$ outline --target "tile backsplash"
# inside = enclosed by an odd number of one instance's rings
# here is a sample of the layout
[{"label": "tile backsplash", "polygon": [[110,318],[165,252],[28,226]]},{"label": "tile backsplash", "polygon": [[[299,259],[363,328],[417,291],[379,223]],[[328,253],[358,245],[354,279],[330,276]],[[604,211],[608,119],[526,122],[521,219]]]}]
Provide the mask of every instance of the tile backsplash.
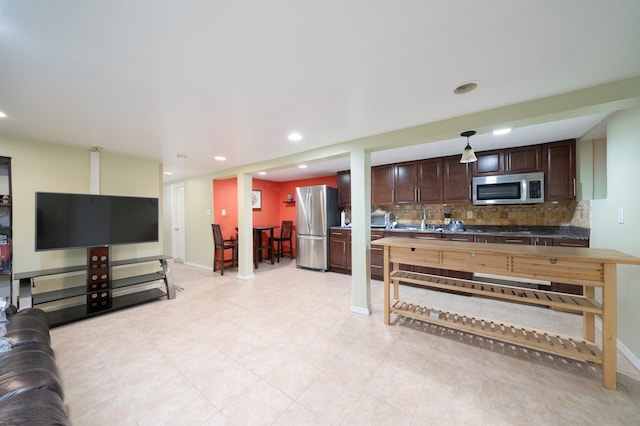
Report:
[{"label": "tile backsplash", "polygon": [[[584,228],[591,228],[591,222],[590,214],[591,210],[590,201],[547,202],[539,204],[488,206],[480,206],[469,204],[448,204],[424,205],[427,224],[441,224],[445,222],[445,214],[450,214],[451,219],[459,219],[468,225],[528,226],[572,226]],[[375,207],[371,211],[391,211],[396,222],[403,224],[420,223],[421,205],[397,205],[393,206]]]}]

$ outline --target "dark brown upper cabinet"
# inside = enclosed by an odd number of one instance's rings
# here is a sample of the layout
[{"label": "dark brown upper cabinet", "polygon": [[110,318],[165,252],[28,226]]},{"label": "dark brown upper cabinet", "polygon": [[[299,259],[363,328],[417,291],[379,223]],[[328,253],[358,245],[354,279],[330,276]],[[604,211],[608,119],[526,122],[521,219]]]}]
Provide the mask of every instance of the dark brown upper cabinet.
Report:
[{"label": "dark brown upper cabinet", "polygon": [[575,139],[545,144],[542,145],[543,168],[545,176],[545,201],[570,201],[576,199],[576,148]]},{"label": "dark brown upper cabinet", "polygon": [[443,185],[443,203],[449,204],[454,203],[469,203],[471,200],[471,178],[472,172],[469,163],[460,163],[460,155],[456,155],[443,158],[443,170],[444,174]]},{"label": "dark brown upper cabinet", "polygon": [[503,174],[505,171],[504,156],[504,150],[499,150],[485,151],[476,153],[477,161],[473,163],[473,176],[483,176]]},{"label": "dark brown upper cabinet", "polygon": [[350,171],[345,171],[337,172],[338,206],[343,207],[351,205],[351,188]]},{"label": "dark brown upper cabinet", "polygon": [[395,202],[394,194],[395,190],[394,166],[393,164],[371,167],[371,203],[376,206],[389,205],[393,205]]},{"label": "dark brown upper cabinet", "polygon": [[505,151],[505,170],[508,170],[508,173],[526,173],[542,171],[542,166],[541,145],[533,145],[531,146],[526,146],[507,149]]},{"label": "dark brown upper cabinet", "polygon": [[394,202],[397,204],[416,203],[418,198],[417,181],[417,161],[410,161],[412,162],[395,163],[395,183]]},{"label": "dark brown upper cabinet", "polygon": [[443,162],[442,158],[433,158],[431,159],[421,160],[417,162],[417,197],[418,195],[417,202],[423,204],[441,204],[443,201]]},{"label": "dark brown upper cabinet", "polygon": [[486,176],[508,174],[538,172],[542,171],[541,149],[540,145],[527,146],[479,152],[475,154],[479,160],[473,164],[473,176]]}]

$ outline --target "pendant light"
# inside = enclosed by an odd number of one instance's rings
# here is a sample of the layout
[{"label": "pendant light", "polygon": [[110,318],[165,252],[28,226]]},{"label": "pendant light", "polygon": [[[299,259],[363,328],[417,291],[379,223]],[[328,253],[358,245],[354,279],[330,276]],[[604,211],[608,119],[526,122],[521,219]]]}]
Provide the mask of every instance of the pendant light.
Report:
[{"label": "pendant light", "polygon": [[472,148],[469,143],[469,137],[470,137],[476,134],[476,131],[470,130],[461,133],[461,136],[467,138],[467,144],[463,151],[460,163],[468,163],[477,161],[477,159]]}]

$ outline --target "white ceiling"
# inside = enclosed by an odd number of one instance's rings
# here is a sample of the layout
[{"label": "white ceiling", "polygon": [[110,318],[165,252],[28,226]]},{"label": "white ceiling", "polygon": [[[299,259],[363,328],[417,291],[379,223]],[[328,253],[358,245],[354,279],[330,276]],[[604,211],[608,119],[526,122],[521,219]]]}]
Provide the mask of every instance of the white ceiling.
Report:
[{"label": "white ceiling", "polygon": [[[583,1],[567,0],[514,1],[510,0],[463,0],[447,2],[431,0],[243,0],[239,1],[191,0],[0,0],[0,110],[8,115],[0,121],[0,135],[84,147],[101,146],[107,151],[157,159],[174,174],[169,180],[205,174],[368,136],[584,88],[639,75],[640,0]],[[508,144],[521,145],[581,136],[604,118],[604,114],[518,129],[501,142],[486,135],[473,136],[471,143],[477,151]],[[373,164],[448,154],[461,150],[465,142],[461,139],[430,144],[428,156],[420,146],[373,153]],[[270,172],[264,179],[283,180],[348,168],[348,159],[312,163],[306,171],[295,168]],[[479,88],[466,95],[455,95],[451,91],[462,82],[479,81]],[[304,135],[303,142],[289,142],[285,136],[294,129]],[[224,155],[228,161],[216,162],[214,155]]]}]

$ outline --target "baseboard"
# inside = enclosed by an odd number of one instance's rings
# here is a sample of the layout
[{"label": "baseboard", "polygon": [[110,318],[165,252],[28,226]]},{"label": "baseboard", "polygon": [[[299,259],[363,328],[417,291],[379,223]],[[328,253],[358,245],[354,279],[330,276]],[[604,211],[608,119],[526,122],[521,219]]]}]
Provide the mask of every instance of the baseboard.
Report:
[{"label": "baseboard", "polygon": [[190,266],[191,266],[202,269],[210,270],[213,268],[209,265],[203,265],[190,262],[183,262],[183,264]]},{"label": "baseboard", "polygon": [[[631,363],[634,368],[640,372],[640,359],[630,350],[617,338],[616,344],[617,350]],[[600,318],[596,318],[596,328],[602,333],[602,324]]]},{"label": "baseboard", "polygon": [[367,308],[364,308],[355,306],[351,306],[351,312],[352,312],[364,315],[371,315],[372,312],[371,307]]},{"label": "baseboard", "polygon": [[632,364],[634,368],[640,372],[640,359],[633,353],[619,340],[617,340],[617,347],[621,354]]}]

